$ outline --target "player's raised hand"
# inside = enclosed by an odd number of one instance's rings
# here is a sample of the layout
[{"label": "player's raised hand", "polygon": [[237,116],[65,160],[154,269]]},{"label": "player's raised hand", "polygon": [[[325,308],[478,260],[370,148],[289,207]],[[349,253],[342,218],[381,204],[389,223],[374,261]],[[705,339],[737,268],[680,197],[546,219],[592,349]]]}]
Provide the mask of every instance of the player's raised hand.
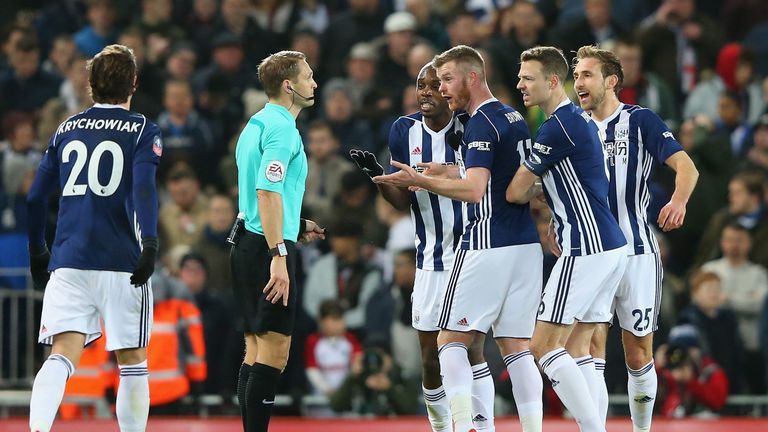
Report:
[{"label": "player's raised hand", "polygon": [[287,257],[276,256],[272,258],[270,265],[270,279],[263,290],[264,293],[267,294],[266,300],[269,301],[273,304],[275,304],[282,299],[283,306],[288,307],[289,285],[289,277],[287,269]]},{"label": "player's raised hand", "polygon": [[156,238],[149,237],[142,239],[142,251],[133,273],[130,278],[130,283],[137,287],[146,284],[153,273],[158,251],[158,239]]},{"label": "player's raised hand", "polygon": [[554,219],[551,219],[548,227],[546,236],[545,241],[548,247],[554,256],[561,257],[562,251],[557,240],[556,235],[554,223]]},{"label": "player's raised hand", "polygon": [[412,167],[394,160],[391,160],[391,165],[399,169],[400,171],[391,174],[378,176],[372,179],[375,183],[388,184],[403,188],[408,188],[412,186],[422,187],[421,181],[425,176],[419,173]]},{"label": "player's raised hand", "polygon": [[659,228],[666,232],[679,228],[683,225],[686,213],[686,208],[685,204],[671,200],[661,209],[657,221]]},{"label": "player's raised hand", "polygon": [[360,169],[371,178],[382,175],[384,171],[383,167],[378,162],[376,156],[372,153],[367,151],[356,149],[351,149],[349,152],[350,156]]},{"label": "player's raised hand", "polygon": [[50,273],[48,271],[48,267],[50,259],[50,253],[46,246],[42,246],[42,249],[34,248],[30,247],[30,270],[34,287],[39,290],[45,289],[45,288],[50,277]]}]

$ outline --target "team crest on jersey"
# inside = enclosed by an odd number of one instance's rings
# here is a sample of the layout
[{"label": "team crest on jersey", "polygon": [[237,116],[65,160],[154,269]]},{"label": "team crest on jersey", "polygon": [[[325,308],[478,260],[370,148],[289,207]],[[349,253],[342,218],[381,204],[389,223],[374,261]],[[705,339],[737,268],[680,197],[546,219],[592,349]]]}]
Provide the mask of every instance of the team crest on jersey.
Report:
[{"label": "team crest on jersey", "polygon": [[159,157],[162,155],[162,148],[163,150],[162,141],[160,135],[155,135],[153,142],[152,149],[155,154]]},{"label": "team crest on jersey", "polygon": [[614,135],[616,140],[626,139],[628,136],[628,127],[617,127]]},{"label": "team crest on jersey", "polygon": [[270,182],[275,183],[279,182],[283,180],[285,175],[285,166],[281,161],[277,160],[272,160],[268,165],[265,172],[266,177]]},{"label": "team crest on jersey", "polygon": [[674,139],[673,133],[670,131],[666,131],[662,133],[663,138],[667,138]]}]

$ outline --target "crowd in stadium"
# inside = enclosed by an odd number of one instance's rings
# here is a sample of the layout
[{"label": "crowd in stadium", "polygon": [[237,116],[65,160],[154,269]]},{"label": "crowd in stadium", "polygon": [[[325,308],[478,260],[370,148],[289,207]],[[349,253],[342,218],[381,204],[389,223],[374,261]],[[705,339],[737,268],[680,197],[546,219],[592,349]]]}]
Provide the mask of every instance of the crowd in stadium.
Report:
[{"label": "crowd in stadium", "polygon": [[[318,416],[350,411],[366,414],[419,414],[420,358],[416,333],[411,327],[410,301],[415,272],[414,230],[410,215],[392,207],[348,157],[349,149],[365,149],[387,162],[389,128],[399,116],[419,111],[414,82],[421,68],[438,53],[459,43],[478,48],[484,57],[490,87],[496,97],[523,113],[533,134],[545,118],[540,109],[526,109],[516,88],[520,52],[537,45],[556,45],[571,59],[580,46],[594,44],[613,49],[625,69],[620,101],[645,106],[660,114],[701,172],[682,229],[657,235],[661,244],[664,276],[656,359],[660,383],[658,410],[665,415],[691,414],[699,410],[720,411],[728,394],[766,394],[768,387],[768,9],[763,0],[348,0],[64,0],[38,2],[7,14],[0,35],[0,236],[26,232],[26,196],[46,145],[62,121],[90,106],[86,62],[104,47],[117,42],[133,49],[140,68],[132,109],[157,122],[163,133],[163,154],[158,173],[162,267],[154,276],[156,329],[171,328],[169,336],[154,335],[149,347],[150,366],[181,372],[177,380],[152,394],[153,413],[177,413],[189,408],[179,402],[186,395],[219,394],[230,403],[244,347],[233,304],[227,235],[236,215],[237,179],[234,148],[244,123],[268,101],[255,74],[258,63],[272,52],[288,49],[304,52],[318,84],[316,106],[303,110],[297,121],[310,159],[303,215],[328,228],[328,240],[300,246],[299,309],[289,363],[283,376],[280,394],[324,394],[330,402],[307,412]],[[625,393],[626,375],[618,332],[611,332],[605,376],[611,393]],[[655,167],[649,220],[654,220],[675,187],[671,170]],[[512,398],[500,357],[488,354],[500,397]],[[558,399],[549,391],[547,413],[560,412]],[[51,200],[48,234],[53,234],[57,208]],[[549,215],[536,221],[546,233]],[[555,256],[545,255],[550,270]],[[97,392],[106,393],[107,378]]]}]

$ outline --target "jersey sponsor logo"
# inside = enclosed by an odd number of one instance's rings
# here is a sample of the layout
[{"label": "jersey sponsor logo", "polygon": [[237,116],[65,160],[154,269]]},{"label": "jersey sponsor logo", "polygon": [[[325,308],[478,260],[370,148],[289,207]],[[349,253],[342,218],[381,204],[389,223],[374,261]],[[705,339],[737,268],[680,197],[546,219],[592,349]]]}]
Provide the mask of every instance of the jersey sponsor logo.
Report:
[{"label": "jersey sponsor logo", "polygon": [[670,131],[666,131],[662,133],[662,137],[665,138],[675,139],[674,138],[673,133]]},{"label": "jersey sponsor logo", "polygon": [[464,318],[463,318],[457,322],[458,325],[467,327],[469,324],[468,325],[468,321],[465,316]]},{"label": "jersey sponsor logo", "polygon": [[159,157],[162,155],[163,146],[162,144],[162,140],[160,136],[161,135],[155,135],[153,142],[152,149],[155,154]]},{"label": "jersey sponsor logo", "polygon": [[268,165],[265,172],[266,177],[270,182],[275,183],[279,182],[283,180],[285,175],[285,166],[281,161],[277,160],[272,160]]},{"label": "jersey sponsor logo", "polygon": [[604,148],[607,158],[607,160],[610,166],[615,166],[617,158],[626,163],[627,162],[628,150],[629,145],[627,140],[623,141],[604,141]]},{"label": "jersey sponsor logo", "polygon": [[541,144],[537,142],[533,144],[533,149],[538,151],[540,153],[545,155],[549,155],[552,149],[552,147]]},{"label": "jersey sponsor logo", "polygon": [[518,122],[520,121],[524,121],[524,119],[522,115],[518,112],[509,112],[504,114],[506,115],[505,116],[509,122],[510,123]]},{"label": "jersey sponsor logo", "polygon": [[473,141],[468,144],[467,147],[469,149],[476,148],[478,152],[479,151],[489,151],[491,150],[490,145],[491,143],[487,141]]},{"label": "jersey sponsor logo", "polygon": [[416,147],[411,151],[411,155],[421,155],[422,153],[422,151],[420,147]]}]

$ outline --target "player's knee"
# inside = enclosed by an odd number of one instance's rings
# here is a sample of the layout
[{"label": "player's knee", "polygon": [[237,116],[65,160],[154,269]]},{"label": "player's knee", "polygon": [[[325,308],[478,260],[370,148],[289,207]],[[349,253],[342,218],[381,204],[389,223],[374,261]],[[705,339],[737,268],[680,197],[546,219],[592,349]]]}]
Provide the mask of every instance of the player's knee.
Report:
[{"label": "player's knee", "polygon": [[625,362],[630,369],[637,370],[645,366],[651,361],[653,356],[652,349],[639,345],[637,346],[625,346]]},{"label": "player's knee", "polygon": [[123,365],[132,365],[141,363],[147,359],[146,352],[146,348],[134,348],[132,349],[123,349],[115,351],[115,354],[118,364]]}]

